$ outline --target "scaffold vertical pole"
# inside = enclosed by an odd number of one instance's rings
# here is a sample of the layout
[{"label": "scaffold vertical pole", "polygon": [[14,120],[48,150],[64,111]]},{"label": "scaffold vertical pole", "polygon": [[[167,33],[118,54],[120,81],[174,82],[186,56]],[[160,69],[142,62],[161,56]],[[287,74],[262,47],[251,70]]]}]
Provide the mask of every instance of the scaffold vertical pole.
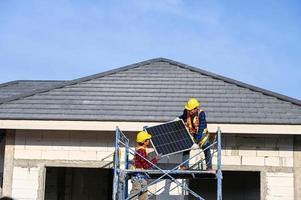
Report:
[{"label": "scaffold vertical pole", "polygon": [[217,151],[218,149],[217,154],[217,200],[222,200],[222,179],[221,162],[221,131],[220,127],[218,127],[217,134],[218,139],[217,140]]},{"label": "scaffold vertical pole", "polygon": [[[125,148],[125,169],[128,170],[129,168],[129,141],[127,141]],[[128,196],[128,176],[126,175],[124,179],[125,183],[124,182],[125,186],[124,190],[125,198],[129,197]]]},{"label": "scaffold vertical pole", "polygon": [[114,162],[114,169],[113,186],[113,192],[112,199],[114,200],[118,199],[115,197],[117,197],[118,187],[118,171],[119,155],[118,148],[120,136],[119,129],[120,128],[116,127],[115,138],[115,145]]}]

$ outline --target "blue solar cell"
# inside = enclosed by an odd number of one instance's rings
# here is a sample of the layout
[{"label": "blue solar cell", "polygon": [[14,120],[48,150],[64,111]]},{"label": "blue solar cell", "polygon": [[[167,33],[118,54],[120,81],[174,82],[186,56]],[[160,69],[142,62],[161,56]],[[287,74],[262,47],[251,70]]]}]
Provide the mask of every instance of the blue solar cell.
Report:
[{"label": "blue solar cell", "polygon": [[179,121],[174,121],[162,124],[155,126],[145,128],[147,132],[152,135],[152,137],[151,141],[156,152],[165,156],[168,155],[189,150],[193,144],[193,141],[182,120],[177,120]]}]

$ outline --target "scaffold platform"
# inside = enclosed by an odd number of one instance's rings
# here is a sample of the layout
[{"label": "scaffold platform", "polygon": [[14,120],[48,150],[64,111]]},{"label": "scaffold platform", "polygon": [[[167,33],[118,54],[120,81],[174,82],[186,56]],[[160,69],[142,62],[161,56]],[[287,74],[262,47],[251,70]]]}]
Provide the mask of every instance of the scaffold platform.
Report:
[{"label": "scaffold platform", "polygon": [[[149,179],[156,179],[160,177],[162,178],[160,179],[171,179],[170,177],[165,174],[168,174],[174,178],[177,179],[213,179],[217,178],[217,173],[214,171],[209,171],[189,170],[176,170],[171,172],[168,170],[158,171],[160,170],[140,170],[139,172],[147,174]],[[138,172],[135,170],[124,170],[124,172],[126,172],[129,178],[130,178]]]}]

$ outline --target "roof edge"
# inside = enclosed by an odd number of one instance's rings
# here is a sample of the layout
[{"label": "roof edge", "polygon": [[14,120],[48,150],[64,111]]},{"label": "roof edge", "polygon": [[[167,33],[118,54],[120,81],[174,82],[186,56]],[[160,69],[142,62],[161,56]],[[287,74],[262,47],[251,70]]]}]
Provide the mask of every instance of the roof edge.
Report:
[{"label": "roof edge", "polygon": [[11,81],[0,84],[0,88],[5,87],[11,85],[17,84],[19,81],[20,80],[14,80],[16,81]]},{"label": "roof edge", "polygon": [[157,58],[161,61],[169,62],[170,63],[189,70],[200,73],[204,75],[210,76],[217,79],[224,81],[228,83],[235,84],[235,85],[249,89],[253,91],[262,93],[266,95],[278,98],[278,99],[293,103],[299,106],[301,106],[301,100],[297,99],[284,95],[268,90],[252,85],[233,79],[220,75],[204,70],[176,61],[164,58]]},{"label": "roof edge", "polygon": [[5,82],[0,84],[0,88],[12,85],[17,84],[21,82],[66,82],[66,80],[13,80],[15,81],[11,81]]},{"label": "roof edge", "polygon": [[[2,104],[28,97],[37,94],[47,92],[54,89],[58,89],[63,87],[68,86],[87,81],[105,76],[135,68],[144,65],[149,64],[153,62],[157,62],[165,59],[163,58],[153,58],[155,59],[151,59],[144,61],[128,65],[114,69],[92,75],[86,76],[81,78],[75,79],[61,83],[56,84],[45,88],[39,89],[26,93],[18,95],[16,95],[0,100],[0,104]],[[17,84],[20,80],[16,81],[13,81],[2,84],[0,84],[0,88],[2,85],[2,87],[13,84]]]}]

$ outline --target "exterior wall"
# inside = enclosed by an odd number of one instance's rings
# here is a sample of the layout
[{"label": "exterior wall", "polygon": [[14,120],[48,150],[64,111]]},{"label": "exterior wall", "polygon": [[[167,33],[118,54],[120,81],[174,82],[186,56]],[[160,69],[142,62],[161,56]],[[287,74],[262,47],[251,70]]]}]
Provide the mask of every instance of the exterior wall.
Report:
[{"label": "exterior wall", "polygon": [[29,168],[21,167],[14,167],[13,173],[12,192],[12,197],[18,199],[25,199],[23,200],[35,199],[39,196],[38,191],[39,193],[39,173],[40,167],[27,167]]},{"label": "exterior wall", "polygon": [[290,199],[294,199],[294,178],[292,173],[269,172],[268,172],[266,174],[267,191],[266,194],[266,199],[269,200],[277,200]]},{"label": "exterior wall", "polygon": [[[21,200],[26,200],[43,199],[44,191],[45,171],[45,167],[50,166],[81,167],[102,167],[112,160],[112,157],[106,159],[102,159],[114,152],[114,132],[108,132],[67,131],[22,130],[17,130],[15,134],[15,144],[13,154],[13,163],[11,193],[14,198]],[[269,135],[254,135],[224,134],[222,141],[223,142],[222,159],[223,169],[237,171],[259,171],[261,174],[261,195],[263,200],[276,199],[294,199],[294,182],[296,182],[294,175],[294,140],[293,136]],[[183,190],[174,190],[172,194],[173,198],[180,199],[183,194]],[[167,161],[172,163],[181,161],[178,155]],[[162,191],[160,196],[156,199],[166,199],[167,191]],[[133,132],[130,136],[130,141],[134,141],[135,135]],[[216,154],[212,162],[216,164]],[[165,180],[160,183],[160,185],[167,184]],[[159,183],[156,187],[160,188]],[[156,188],[150,188],[151,191]],[[134,146],[134,142],[130,145]]]},{"label": "exterior wall", "polygon": [[12,197],[21,200],[26,200],[43,199],[44,193],[45,167],[50,166],[83,167],[102,167],[109,162],[112,161],[112,156],[106,159],[103,158],[110,156],[114,150],[113,143],[113,138],[114,134],[111,132],[99,132],[73,131],[43,131],[17,130],[15,137],[14,162],[12,188]]},{"label": "exterior wall", "polygon": [[83,160],[99,161],[106,156],[112,153],[114,149],[113,144],[113,133],[86,132],[82,131],[70,132],[72,131],[32,131],[25,130],[21,131],[17,131],[16,134],[15,148],[15,152],[14,159],[27,159],[50,160],[63,160],[72,161]]},{"label": "exterior wall", "polygon": [[[268,135],[251,135],[227,134],[222,137],[222,167],[223,169],[239,171],[241,170],[248,171],[261,171],[261,200],[279,199],[292,200],[294,199],[294,136]],[[216,164],[216,154],[212,162]]]},{"label": "exterior wall", "polygon": [[294,138],[294,178],[295,200],[301,200],[301,136],[297,135],[295,135]]},{"label": "exterior wall", "polygon": [[6,130],[5,142],[5,146],[4,151],[5,151],[4,162],[3,179],[3,183],[2,196],[11,196],[12,188],[13,171],[14,165],[14,148],[15,134],[15,130]]}]

